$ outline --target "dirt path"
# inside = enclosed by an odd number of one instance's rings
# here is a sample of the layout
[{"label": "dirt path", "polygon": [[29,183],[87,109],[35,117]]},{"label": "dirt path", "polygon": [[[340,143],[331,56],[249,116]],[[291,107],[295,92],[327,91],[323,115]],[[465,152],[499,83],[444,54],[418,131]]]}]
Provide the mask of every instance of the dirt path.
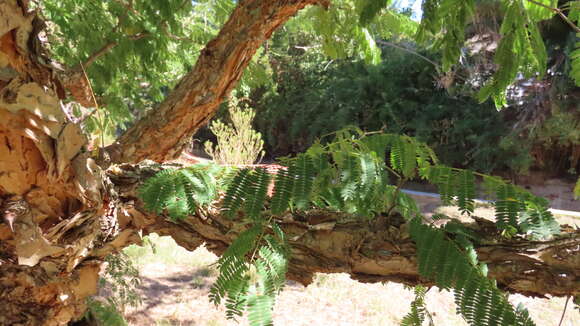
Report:
[{"label": "dirt path", "polygon": [[[563,210],[577,211],[580,212],[580,199],[575,201],[573,194],[575,183],[564,179],[548,179],[540,183],[524,183],[516,184],[528,190],[537,196],[543,197],[549,200],[551,208]],[[410,182],[404,187],[412,190],[436,193],[437,191],[436,187],[432,185]],[[420,200],[421,200],[421,197],[415,197]]]}]

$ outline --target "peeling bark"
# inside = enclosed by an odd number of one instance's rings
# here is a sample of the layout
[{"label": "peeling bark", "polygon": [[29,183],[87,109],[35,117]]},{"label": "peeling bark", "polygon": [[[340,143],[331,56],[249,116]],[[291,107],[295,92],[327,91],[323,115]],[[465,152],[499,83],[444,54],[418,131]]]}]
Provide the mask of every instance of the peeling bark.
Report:
[{"label": "peeling bark", "polygon": [[85,151],[87,140],[79,126],[70,122],[62,106],[63,89],[55,74],[52,66],[46,64],[37,35],[42,25],[34,13],[27,10],[25,1],[8,0],[0,2],[0,98],[0,219],[0,278],[0,325],[62,325],[82,314],[85,309],[85,298],[95,293],[101,260],[88,258],[92,251],[112,242],[121,233],[115,221],[111,219],[115,214],[115,194],[109,187],[101,170]]},{"label": "peeling bark", "polygon": [[[38,35],[44,25],[34,12],[28,10],[27,0],[7,0],[0,3],[0,116],[0,262],[0,325],[63,325],[81,316],[85,309],[85,299],[96,292],[98,273],[104,257],[132,243],[140,243],[138,223],[164,234],[170,231],[183,240],[191,230],[176,231],[171,224],[156,217],[145,217],[141,223],[137,215],[124,215],[128,210],[119,211],[120,204],[113,186],[86,150],[87,140],[79,126],[69,119],[62,101],[67,90],[84,104],[90,107],[87,81],[77,68],[64,73],[47,58]],[[177,157],[191,134],[213,115],[219,103],[235,85],[256,50],[276,29],[305,5],[326,1],[320,0],[291,0],[266,2],[254,0],[241,2],[216,39],[207,45],[196,66],[162,104],[123,136],[110,150],[114,160],[136,162],[148,157],[160,161]],[[195,244],[190,240],[181,243],[191,249]]]},{"label": "peeling bark", "polygon": [[[37,37],[42,25],[34,13],[27,10],[25,0],[0,1],[0,143],[0,303],[0,325],[63,325],[81,316],[85,309],[85,299],[96,292],[98,273],[104,257],[140,240],[139,232],[170,235],[183,247],[192,250],[205,242],[214,253],[221,254],[243,229],[241,223],[223,218],[215,208],[202,212],[179,223],[170,222],[165,217],[148,214],[135,194],[136,187],[161,167],[145,163],[114,165],[105,173],[86,151],[87,140],[78,125],[70,121],[63,107],[64,89],[53,66],[48,64]],[[273,1],[247,0],[240,3],[217,38],[208,44],[195,67],[161,105],[127,132],[109,151],[113,162],[137,162],[147,158],[160,161],[176,158],[193,132],[213,115],[219,103],[232,89],[257,48],[279,26],[306,5],[327,2],[314,0],[287,0]],[[430,284],[417,275],[415,248],[402,221],[391,220],[387,227],[380,229],[363,222],[350,222],[347,215],[315,210],[302,215],[287,215],[278,220],[290,237],[293,254],[289,277],[307,285],[315,272],[345,272],[363,282],[395,281],[410,284]],[[534,296],[553,295],[579,295],[580,231],[570,231],[567,235],[550,242],[506,241],[477,248],[482,260],[488,263],[491,274],[505,290]],[[472,226],[485,233],[485,222]],[[83,84],[75,84],[82,89],[69,91],[82,93]]]}]

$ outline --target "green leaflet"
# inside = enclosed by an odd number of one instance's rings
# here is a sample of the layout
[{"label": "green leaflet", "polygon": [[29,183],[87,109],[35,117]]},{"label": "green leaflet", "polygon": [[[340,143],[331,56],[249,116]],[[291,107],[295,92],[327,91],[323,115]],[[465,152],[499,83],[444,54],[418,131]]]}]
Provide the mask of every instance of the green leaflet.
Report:
[{"label": "green leaflet", "polygon": [[403,326],[422,326],[426,318],[429,318],[429,325],[433,325],[433,320],[432,322],[431,316],[427,310],[425,302],[425,296],[428,288],[421,286],[414,286],[414,293],[415,297],[411,304],[411,311],[405,316],[403,318],[400,325]]},{"label": "green leaflet", "polygon": [[363,26],[369,25],[374,18],[378,15],[381,10],[387,8],[391,1],[389,0],[368,0],[366,1],[358,1],[357,4],[360,8],[359,23]]},{"label": "green leaflet", "polygon": [[312,160],[309,156],[303,154],[298,156],[294,162],[288,168],[290,176],[294,178],[292,196],[293,201],[297,208],[306,209],[310,201],[310,193],[311,195],[314,179],[314,166]]},{"label": "green leaflet", "polygon": [[225,197],[222,205],[225,215],[232,218],[242,205],[247,193],[250,186],[250,182],[251,169],[240,169],[234,176],[229,186]]},{"label": "green leaflet", "polygon": [[249,271],[250,265],[246,262],[245,255],[255,248],[256,242],[262,231],[261,226],[256,225],[241,233],[220,258],[218,262],[218,267],[220,274],[210,291],[210,301],[216,304],[220,304],[223,299],[228,298],[230,305],[227,309],[231,311],[231,316],[237,315],[241,315],[241,309],[237,302],[240,301],[247,290],[248,277],[247,272]]},{"label": "green leaflet", "polygon": [[248,197],[246,197],[244,210],[250,218],[255,219],[260,215],[263,209],[263,204],[265,201],[270,180],[270,176],[266,170],[262,168],[259,168],[249,173],[250,175],[249,182],[247,183],[248,189],[243,193]]},{"label": "green leaflet", "polygon": [[[262,225],[257,224],[242,233],[237,238],[220,258],[218,264],[220,275],[210,290],[210,300],[218,306],[225,298],[226,315],[230,320],[242,315],[244,310],[248,310],[248,318],[252,326],[264,326],[272,324],[272,312],[275,297],[285,284],[288,260],[288,251],[282,231],[275,223],[271,225],[275,235],[266,234],[260,242],[260,237],[265,232]],[[255,252],[251,259],[247,258],[251,251]]]},{"label": "green leaflet", "polygon": [[[490,97],[494,100],[496,106],[501,108],[507,104],[505,90],[514,80],[519,72],[523,73],[525,78],[533,77],[538,72],[541,74],[537,77],[542,79],[542,75],[546,70],[547,56],[545,46],[542,39],[536,22],[539,17],[543,17],[542,10],[538,11],[530,12],[525,5],[527,1],[508,1],[506,7],[506,13],[500,31],[502,38],[495,54],[494,61],[500,68],[480,91],[478,95],[479,101],[483,101]],[[530,8],[536,8],[528,6]]]},{"label": "green leaflet", "polygon": [[498,225],[500,228],[504,229],[510,226],[517,228],[518,224],[518,213],[524,209],[522,202],[518,200],[516,189],[513,185],[506,184],[498,187],[496,192],[497,198],[495,202],[496,217]]},{"label": "green leaflet", "polygon": [[143,201],[147,210],[161,215],[165,210],[169,216],[174,219],[184,218],[189,215],[194,215],[196,209],[200,206],[208,205],[213,201],[217,194],[215,175],[221,170],[202,165],[198,165],[182,169],[167,169],[160,172],[145,182],[138,190],[138,194]]},{"label": "green leaflet", "polygon": [[465,36],[464,32],[467,21],[473,16],[474,11],[475,1],[471,0],[425,0],[422,5],[423,13],[423,18],[417,33],[416,38],[418,42],[423,43],[427,42],[433,35],[436,39],[434,46],[442,51],[443,56],[442,61],[444,71],[448,71],[452,65],[457,63],[461,54],[461,48],[465,40]]},{"label": "green leaflet", "polygon": [[534,3],[529,1],[523,1],[524,6],[527,11],[531,21],[536,22],[543,20],[549,19],[555,15],[553,11],[545,7],[554,8],[558,8],[558,0],[533,0],[538,3]]},{"label": "green leaflet", "polygon": [[[576,86],[580,86],[580,42],[575,43],[575,50],[570,54],[571,66],[570,76],[575,82]],[[580,37],[580,33],[578,33],[576,37]],[[580,13],[580,8],[579,11]]]},{"label": "green leaflet", "polygon": [[275,179],[275,183],[274,194],[271,201],[271,208],[272,214],[278,215],[284,212],[289,206],[292,195],[292,192],[294,188],[294,179],[289,173],[288,169],[280,169],[277,173]]},{"label": "green leaflet", "polygon": [[420,276],[435,280],[439,287],[453,289],[458,311],[470,325],[482,326],[487,325],[535,325],[526,312],[519,309],[514,309],[501,291],[497,288],[493,282],[485,277],[477,266],[473,265],[464,253],[460,251],[457,245],[446,237],[444,231],[422,224],[420,219],[415,219],[411,222],[410,233],[417,246]]}]

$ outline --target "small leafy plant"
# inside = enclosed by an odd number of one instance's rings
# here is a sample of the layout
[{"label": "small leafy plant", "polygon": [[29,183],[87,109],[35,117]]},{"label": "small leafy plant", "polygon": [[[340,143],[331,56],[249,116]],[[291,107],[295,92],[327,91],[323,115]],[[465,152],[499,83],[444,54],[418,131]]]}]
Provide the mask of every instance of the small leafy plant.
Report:
[{"label": "small leafy plant", "polygon": [[108,293],[106,300],[98,300],[93,298],[89,298],[87,303],[89,308],[85,318],[93,320],[96,325],[109,326],[124,326],[128,325],[123,316],[123,314],[128,306],[137,307],[143,303],[140,294],[135,290],[141,283],[138,270],[127,255],[121,252],[117,254],[111,254],[105,258],[106,264],[106,268],[103,276],[99,281],[99,287]]},{"label": "small leafy plant", "polygon": [[217,137],[217,145],[213,145],[209,140],[204,143],[205,151],[218,163],[236,165],[252,164],[264,156],[263,146],[264,144],[260,133],[255,131],[252,127],[252,123],[256,114],[254,110],[245,105],[241,104],[235,96],[231,96],[228,105],[228,111],[232,125],[219,120],[212,122],[209,128]]}]

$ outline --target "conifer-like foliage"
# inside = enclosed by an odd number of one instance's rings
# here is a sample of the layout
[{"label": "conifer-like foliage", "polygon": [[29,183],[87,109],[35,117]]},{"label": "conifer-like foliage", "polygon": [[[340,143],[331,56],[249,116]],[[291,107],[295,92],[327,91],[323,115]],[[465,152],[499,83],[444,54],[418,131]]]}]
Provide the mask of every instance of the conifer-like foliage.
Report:
[{"label": "conifer-like foliage", "polygon": [[[221,207],[225,215],[233,219],[241,219],[248,226],[231,245],[218,262],[220,274],[211,291],[210,298],[216,305],[225,302],[228,318],[235,318],[247,310],[251,325],[270,325],[275,295],[283,287],[289,254],[282,229],[274,222],[275,217],[291,211],[319,208],[350,213],[356,219],[364,221],[397,212],[406,218],[410,226],[410,234],[417,246],[419,273],[442,288],[454,290],[459,313],[472,325],[534,325],[525,310],[513,308],[492,280],[487,278],[485,265],[478,262],[474,246],[480,238],[460,223],[452,221],[439,228],[426,224],[412,199],[400,191],[405,182],[414,178],[421,178],[437,186],[444,202],[456,205],[462,213],[469,216],[473,213],[478,180],[485,191],[494,197],[498,232],[507,237],[520,236],[534,239],[547,238],[559,232],[559,227],[547,208],[547,201],[536,197],[519,187],[506,183],[502,179],[466,170],[440,165],[433,151],[426,145],[410,137],[384,133],[366,133],[353,127],[337,132],[333,141],[321,140],[304,153],[281,161],[284,167],[273,177],[263,168],[242,168],[224,177],[228,186],[222,201],[212,203]],[[209,204],[216,194],[215,186],[208,181],[215,177],[216,168],[194,167],[177,170],[165,170],[148,180],[140,192],[147,208],[174,218],[193,213],[192,206]],[[424,294],[419,288],[411,312],[403,321],[403,325],[416,325],[425,318]],[[273,182],[273,194],[268,197],[268,188]]]}]

